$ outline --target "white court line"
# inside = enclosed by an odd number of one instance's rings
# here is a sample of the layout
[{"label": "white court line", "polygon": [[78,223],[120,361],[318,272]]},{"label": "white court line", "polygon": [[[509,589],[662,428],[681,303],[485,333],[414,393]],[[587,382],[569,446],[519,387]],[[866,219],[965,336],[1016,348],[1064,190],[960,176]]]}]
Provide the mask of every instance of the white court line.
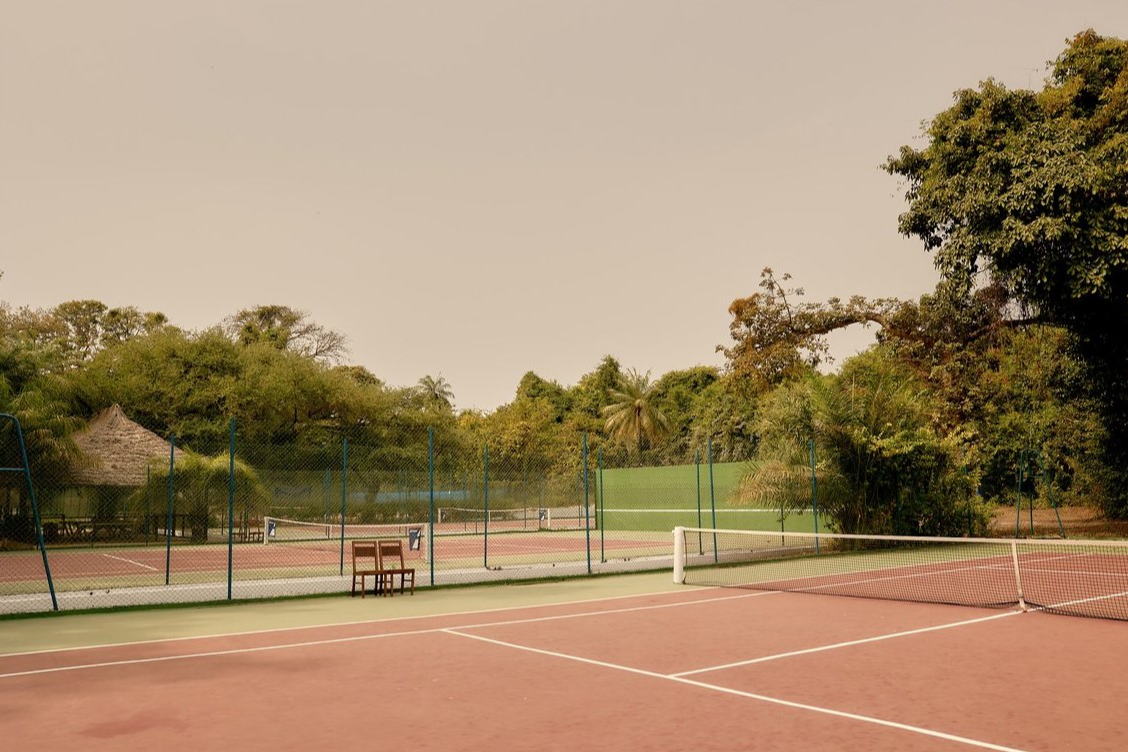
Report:
[{"label": "white court line", "polygon": [[675,675],[668,675],[547,650],[538,649],[475,635],[448,628],[441,631],[454,635],[519,650],[571,661],[684,684],[772,704],[834,716],[873,724],[941,739],[948,742],[956,742],[997,751],[1015,751],[1016,749],[928,729],[882,719],[776,698],[688,679]]},{"label": "white court line", "polygon": [[755,658],[748,660],[670,674],[671,678],[678,678],[696,674],[718,671],[731,668],[746,666],[769,661],[881,641],[963,626],[1022,614],[1021,610],[1003,613],[951,623],[904,631],[812,648]]},{"label": "white court line", "polygon": [[383,638],[423,635],[440,631],[434,628],[415,631],[407,631],[377,635],[353,636],[349,637],[253,647],[135,659],[119,660],[96,663],[55,667],[0,674],[0,680],[11,678],[40,675],[79,670],[94,669],[203,658],[209,658],[228,655],[249,654],[269,651],[337,644]]},{"label": "white court line", "polygon": [[[1009,572],[1010,563],[996,563],[971,564],[964,566],[918,572],[899,573],[880,577],[864,577],[867,571],[863,570],[853,573],[847,572],[842,575],[857,575],[864,576],[859,579],[785,589],[794,592],[813,593],[828,589],[838,588],[843,586],[864,585],[883,582],[910,579],[930,578],[949,575],[962,572],[990,570],[1005,570]],[[799,582],[819,578],[825,578],[829,574],[816,574],[789,579],[785,578],[777,578],[773,581],[766,581],[767,584],[788,580]],[[900,570],[919,566],[913,563],[868,571],[874,573]],[[954,560],[943,564],[954,564],[958,562],[973,562],[976,560]]]},{"label": "white court line", "polygon": [[[182,654],[47,668],[0,674],[0,681],[5,678],[86,669],[178,660],[336,644],[356,641],[439,633],[447,628],[422,628],[420,629],[381,634],[330,638],[274,645]],[[669,608],[771,595],[776,592],[741,593],[743,594],[656,605],[648,605],[610,610],[603,610],[490,622],[483,622],[454,626],[453,629],[467,629],[553,621],[557,620]],[[307,628],[285,628],[279,629],[136,642],[8,654],[0,658],[91,649],[103,649],[191,640],[202,640],[311,629]],[[396,618],[390,620],[360,621],[353,623],[335,623],[318,627],[332,627],[481,614],[500,611],[512,611],[519,608],[509,607],[475,612],[455,613]],[[620,596],[573,602],[578,604],[630,598]],[[553,604],[540,606],[561,606]]]},{"label": "white court line", "polygon": [[[609,667],[767,702],[886,726],[994,750],[1009,751],[1013,749],[884,720],[759,695],[689,679],[680,675],[666,675],[517,645],[460,632],[464,630],[552,621],[574,618],[645,611],[781,594],[781,592],[760,591],[750,594],[729,595],[664,604],[582,612],[563,615],[475,623],[447,628],[428,628],[390,633],[315,640],[274,645],[105,662],[30,670],[0,674],[1,679],[50,674],[62,672],[244,654],[349,643],[377,639],[447,633],[600,666]],[[353,624],[369,624],[465,614],[470,615],[514,610],[510,607],[447,615],[428,615],[351,623],[330,624],[323,627]],[[269,633],[306,629],[300,627],[198,637],[210,638]],[[932,628],[937,629],[993,619],[1018,613],[1009,613]],[[574,602],[588,603],[637,598],[617,596]],[[109,644],[103,648],[166,642],[156,640],[137,643]],[[879,640],[898,636],[894,634],[869,640]],[[643,596],[660,596],[670,592],[659,592]],[[169,640],[193,640],[195,636]],[[556,604],[547,604],[540,607],[563,606]],[[928,629],[904,633],[924,632]],[[51,653],[44,651],[27,653]]]},{"label": "white court line", "polygon": [[153,567],[137,561],[104,553],[101,555],[109,559],[115,560],[138,566],[155,572],[159,572],[158,568]]},{"label": "white court line", "polygon": [[1086,598],[1040,606],[1030,608],[1030,611],[1044,611],[1065,608],[1081,604],[1085,604],[1102,601],[1110,599],[1118,599],[1128,596],[1128,591],[1117,593],[1104,595],[1100,595]]},{"label": "white court line", "polygon": [[[315,640],[276,645],[123,660],[22,671],[0,674],[0,679],[42,675],[70,671],[204,658],[350,643],[377,639],[447,633],[600,666],[605,666],[763,701],[887,726],[995,750],[1008,751],[1012,749],[888,721],[753,694],[685,678],[690,672],[666,675],[518,645],[461,632],[465,630],[555,621],[574,618],[649,611],[701,604],[777,595],[782,592],[761,591],[671,603],[582,612],[562,615],[473,623],[447,628],[428,628],[390,633]],[[1008,613],[949,624],[798,652],[794,654],[806,653],[908,635],[994,619],[1020,613]],[[610,597],[591,601],[616,600],[635,597]],[[713,667],[699,672],[715,670],[724,667]],[[735,664],[752,663],[768,658]],[[116,644],[121,646],[138,644]],[[510,611],[506,609],[489,611]]]}]

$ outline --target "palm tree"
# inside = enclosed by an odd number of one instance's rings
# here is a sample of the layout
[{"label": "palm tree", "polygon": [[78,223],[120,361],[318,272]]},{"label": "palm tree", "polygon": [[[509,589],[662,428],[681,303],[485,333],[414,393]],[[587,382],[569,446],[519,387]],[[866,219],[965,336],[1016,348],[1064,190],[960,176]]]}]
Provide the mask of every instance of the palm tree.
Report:
[{"label": "palm tree", "polygon": [[602,415],[606,418],[605,429],[610,437],[638,451],[653,446],[669,432],[669,421],[654,402],[653,389],[649,372],[641,374],[632,369],[627,374],[620,377],[618,386],[609,393],[613,403],[602,408]]},{"label": "palm tree", "polygon": [[[230,458],[226,455],[208,456],[186,452],[175,464],[173,471],[173,483],[175,490],[175,504],[186,517],[193,543],[207,543],[210,523],[215,519],[225,519],[228,507],[228,496],[232,487]],[[261,518],[266,509],[268,493],[254,468],[237,458],[234,462],[234,489],[244,520]],[[147,483],[133,494],[134,517],[141,517],[154,507],[152,501],[157,500],[156,510],[168,489],[168,464],[153,465]]]},{"label": "palm tree", "polygon": [[437,378],[427,375],[418,380],[417,385],[427,404],[446,410],[453,410],[454,393],[450,385],[440,374]]}]

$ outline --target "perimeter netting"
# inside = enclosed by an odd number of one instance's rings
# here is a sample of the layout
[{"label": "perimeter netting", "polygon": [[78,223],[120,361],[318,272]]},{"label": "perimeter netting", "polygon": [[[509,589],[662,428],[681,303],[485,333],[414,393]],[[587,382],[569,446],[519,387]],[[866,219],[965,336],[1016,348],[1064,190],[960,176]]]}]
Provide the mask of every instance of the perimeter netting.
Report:
[{"label": "perimeter netting", "polygon": [[1128,542],[903,537],[677,528],[674,532],[674,582],[690,584],[837,595],[994,608],[1020,607],[1073,615],[1128,620]]}]

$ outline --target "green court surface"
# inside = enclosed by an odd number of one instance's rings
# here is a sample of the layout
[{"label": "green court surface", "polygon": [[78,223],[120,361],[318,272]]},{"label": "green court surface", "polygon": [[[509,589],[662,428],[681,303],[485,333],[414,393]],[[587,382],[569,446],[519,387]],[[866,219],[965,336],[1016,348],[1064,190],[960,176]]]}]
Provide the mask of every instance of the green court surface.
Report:
[{"label": "green court surface", "polygon": [[391,598],[338,596],[187,607],[143,609],[81,614],[65,613],[0,620],[0,655],[6,654],[289,629],[459,613],[469,613],[554,604],[564,604],[686,589],[673,583],[670,570],[650,573],[565,579],[560,581],[429,589],[420,587],[415,594],[398,594]]}]

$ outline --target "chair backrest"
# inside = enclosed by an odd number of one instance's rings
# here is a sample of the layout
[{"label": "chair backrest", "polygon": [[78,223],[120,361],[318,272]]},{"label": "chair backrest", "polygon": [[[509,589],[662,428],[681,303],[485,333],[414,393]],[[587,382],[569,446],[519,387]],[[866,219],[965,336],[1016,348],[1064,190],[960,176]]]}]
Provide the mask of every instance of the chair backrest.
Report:
[{"label": "chair backrest", "polygon": [[379,567],[379,558],[377,542],[373,541],[352,541],[352,548],[353,569],[356,570],[359,563],[363,569],[370,564],[374,569]]},{"label": "chair backrest", "polygon": [[384,539],[377,542],[379,561],[379,565],[381,569],[385,569],[393,567],[404,568],[404,555],[402,543],[399,539]]}]

